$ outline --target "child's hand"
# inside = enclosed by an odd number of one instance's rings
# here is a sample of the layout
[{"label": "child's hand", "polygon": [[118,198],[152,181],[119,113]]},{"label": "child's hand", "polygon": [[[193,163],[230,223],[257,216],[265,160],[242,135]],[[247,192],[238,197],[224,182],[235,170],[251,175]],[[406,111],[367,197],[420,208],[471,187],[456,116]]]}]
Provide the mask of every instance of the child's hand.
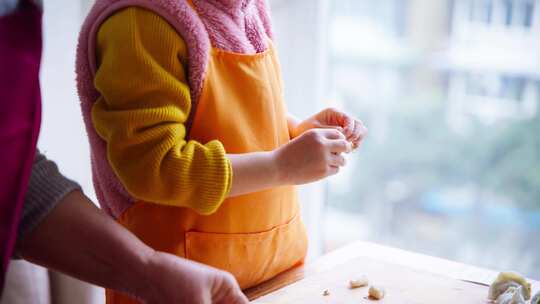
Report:
[{"label": "child's hand", "polygon": [[352,152],[352,144],[348,141],[343,133],[335,129],[313,129],[305,132],[287,144],[274,151],[278,170],[282,180],[287,184],[303,184],[318,180],[337,173],[340,167],[345,166],[345,158],[340,154]]},{"label": "child's hand", "polygon": [[337,129],[343,133],[348,141],[352,143],[355,148],[359,146],[360,143],[367,134],[367,129],[362,122],[334,108],[328,108],[301,122],[297,125],[291,133],[292,137],[294,138],[307,131],[314,128],[333,128]]},{"label": "child's hand", "polygon": [[201,264],[183,259],[166,253],[157,252],[152,258],[147,272],[150,277],[143,289],[146,294],[141,295],[146,304],[170,303],[213,304],[246,304],[249,302],[240,289],[236,281],[232,275],[226,272]]}]

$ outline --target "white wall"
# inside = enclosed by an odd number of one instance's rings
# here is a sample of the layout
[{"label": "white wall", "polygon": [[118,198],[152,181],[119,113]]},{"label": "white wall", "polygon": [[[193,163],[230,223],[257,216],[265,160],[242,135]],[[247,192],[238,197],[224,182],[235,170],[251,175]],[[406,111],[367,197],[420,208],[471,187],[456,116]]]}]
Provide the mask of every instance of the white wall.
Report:
[{"label": "white wall", "polygon": [[[44,48],[41,73],[41,83],[43,103],[43,119],[38,147],[50,158],[57,162],[62,173],[80,183],[84,191],[92,200],[96,201],[91,180],[91,174],[88,144],[80,110],[76,89],[74,66],[78,32],[86,9],[87,0],[44,0]],[[104,293],[102,289],[59,274],[52,274],[53,298],[56,304],[62,304],[76,303],[83,304],[104,303]]]},{"label": "white wall", "polygon": [[44,49],[41,73],[41,82],[43,102],[43,122],[38,146],[48,157],[56,161],[64,174],[80,183],[86,194],[95,201],[95,195],[92,187],[88,143],[85,132],[76,91],[75,75],[74,71],[75,51],[78,33],[82,19],[83,10],[82,1],[44,0]]},{"label": "white wall", "polygon": [[[327,57],[324,52],[326,48],[322,46],[326,43],[326,17],[328,0],[270,0],[276,42],[279,53],[285,89],[285,97],[290,112],[301,119],[309,117],[326,105],[323,101],[325,66]],[[309,246],[308,259],[314,258],[322,254],[322,214],[324,207],[326,181],[300,187],[300,199],[302,203],[302,213],[309,235]]]}]

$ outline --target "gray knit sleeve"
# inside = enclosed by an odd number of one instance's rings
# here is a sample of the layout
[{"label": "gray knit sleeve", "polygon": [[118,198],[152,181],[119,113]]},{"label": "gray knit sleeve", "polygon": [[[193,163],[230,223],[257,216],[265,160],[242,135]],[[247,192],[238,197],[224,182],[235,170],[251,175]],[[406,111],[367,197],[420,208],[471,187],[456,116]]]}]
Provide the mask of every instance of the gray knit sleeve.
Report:
[{"label": "gray knit sleeve", "polygon": [[30,178],[28,190],[25,199],[18,231],[17,239],[20,240],[29,234],[49,213],[66,195],[75,190],[80,189],[80,186],[75,182],[65,177],[60,173],[56,164],[37,151],[34,161]]}]

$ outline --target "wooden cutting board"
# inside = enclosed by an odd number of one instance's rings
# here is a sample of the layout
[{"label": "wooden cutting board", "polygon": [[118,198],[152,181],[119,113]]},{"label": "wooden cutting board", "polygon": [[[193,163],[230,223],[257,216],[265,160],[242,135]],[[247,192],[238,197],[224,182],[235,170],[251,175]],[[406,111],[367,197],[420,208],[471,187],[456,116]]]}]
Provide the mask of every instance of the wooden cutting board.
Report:
[{"label": "wooden cutting board", "polygon": [[[416,270],[367,258],[358,258],[349,261],[328,271],[315,274],[258,299],[253,303],[266,304],[307,303],[312,304],[327,303],[338,304],[359,303],[414,304],[468,304],[489,303],[486,299],[488,287],[483,285],[466,282],[442,276]],[[348,289],[348,281],[363,274],[367,275],[371,284],[384,286],[387,294],[384,299],[377,301],[367,298],[368,288]],[[323,296],[324,289],[329,289],[331,295]]]}]

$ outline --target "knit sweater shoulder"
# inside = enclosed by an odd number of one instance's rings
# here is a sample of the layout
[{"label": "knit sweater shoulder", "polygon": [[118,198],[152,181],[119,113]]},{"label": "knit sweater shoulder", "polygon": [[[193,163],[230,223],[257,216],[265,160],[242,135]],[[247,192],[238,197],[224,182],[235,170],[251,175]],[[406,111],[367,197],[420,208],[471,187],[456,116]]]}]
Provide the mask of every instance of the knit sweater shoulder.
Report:
[{"label": "knit sweater shoulder", "polygon": [[190,112],[190,89],[187,83],[186,72],[187,49],[183,40],[165,20],[151,11],[131,6],[117,13],[106,20],[98,31],[96,52],[98,68],[96,72],[95,85],[101,95],[94,105],[92,111],[93,124],[97,132],[107,143],[108,160],[119,179],[130,194],[138,200],[167,205],[189,207],[203,214],[209,214],[216,210],[228,193],[231,183],[232,171],[223,146],[217,140],[206,143],[186,140],[185,123]]},{"label": "knit sweater shoulder", "polygon": [[266,50],[268,41],[272,34],[265,0],[98,0],[87,18],[80,36],[77,61],[78,88],[81,96],[83,114],[92,150],[94,183],[99,201],[106,211],[116,218],[134,202],[139,201],[190,208],[201,214],[210,214],[216,211],[227,196],[232,183],[232,169],[223,146],[219,141],[199,142],[189,138],[190,126],[204,79],[209,47],[237,53],[252,54]]}]

